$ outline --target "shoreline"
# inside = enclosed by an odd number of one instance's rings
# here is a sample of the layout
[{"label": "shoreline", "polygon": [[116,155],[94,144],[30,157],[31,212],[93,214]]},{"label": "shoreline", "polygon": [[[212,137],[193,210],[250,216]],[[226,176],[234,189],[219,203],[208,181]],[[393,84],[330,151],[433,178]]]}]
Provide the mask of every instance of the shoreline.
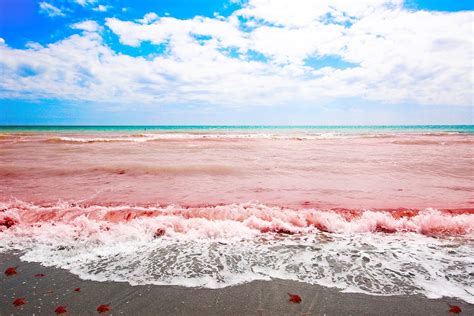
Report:
[{"label": "shoreline", "polygon": [[[18,255],[3,252],[0,256],[1,283],[0,300],[0,315],[52,315],[58,305],[67,305],[68,315],[98,315],[96,308],[101,304],[110,304],[111,310],[106,315],[280,315],[435,315],[450,315],[448,304],[457,305],[462,309],[461,315],[474,314],[474,305],[455,298],[430,299],[421,295],[389,296],[377,296],[355,293],[343,293],[338,289],[287,280],[257,281],[219,289],[191,288],[176,286],[166,286],[148,285],[132,286],[127,283],[87,281],[83,280],[66,270],[43,266],[38,263],[22,262]],[[302,302],[298,304],[288,302],[288,293],[301,295]],[[10,266],[17,267],[18,275],[7,277],[2,272]],[[14,307],[12,303],[15,298],[25,298],[27,303],[21,307]],[[35,277],[36,274],[44,274],[44,277]],[[81,292],[73,291],[79,287]]]}]

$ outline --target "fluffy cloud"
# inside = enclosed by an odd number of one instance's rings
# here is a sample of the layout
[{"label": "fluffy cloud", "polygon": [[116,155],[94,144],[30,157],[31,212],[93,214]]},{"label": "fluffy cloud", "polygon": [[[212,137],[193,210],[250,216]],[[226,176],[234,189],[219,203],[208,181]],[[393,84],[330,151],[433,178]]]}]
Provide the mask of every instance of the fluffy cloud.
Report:
[{"label": "fluffy cloud", "polygon": [[[227,47],[231,46],[240,47],[245,46],[246,42],[243,38],[244,34],[239,30],[237,25],[234,25],[228,21],[213,18],[197,17],[186,20],[181,20],[170,17],[158,18],[156,15],[148,14],[137,23],[128,21],[122,21],[115,18],[106,19],[106,25],[115,33],[119,36],[121,43],[132,46],[138,46],[144,41],[148,41],[154,44],[160,44],[170,39],[176,42],[180,42],[184,45],[188,42],[192,40],[192,35],[203,35],[212,37],[212,41],[218,41],[223,46]],[[155,22],[148,24],[155,19]]]},{"label": "fluffy cloud", "polygon": [[85,21],[79,22],[72,25],[70,26],[74,29],[85,30],[83,31],[94,32],[98,31],[102,28],[101,27],[97,22],[91,20],[87,20]]},{"label": "fluffy cloud", "polygon": [[107,6],[100,4],[96,7],[92,9],[95,11],[102,12],[106,12],[108,10],[108,6]]},{"label": "fluffy cloud", "polygon": [[39,4],[40,10],[39,13],[47,15],[51,17],[61,16],[65,16],[65,14],[58,8],[46,2],[40,2]]},{"label": "fluffy cloud", "polygon": [[140,19],[137,21],[143,24],[148,24],[159,19],[158,15],[156,13],[152,12],[148,13],[142,18],[144,19]]},{"label": "fluffy cloud", "polygon": [[283,0],[249,0],[246,6],[242,9],[237,11],[235,14],[246,17],[265,21],[279,26],[294,27],[302,27],[310,25],[315,22],[330,20],[337,23],[349,22],[364,17],[389,9],[401,8],[404,0],[360,0],[356,1],[336,0],[318,0],[320,1],[306,0],[289,1]]},{"label": "fluffy cloud", "polygon": [[[116,53],[104,44],[102,38],[96,33],[88,32],[82,35],[74,35],[62,41],[44,47],[36,45],[26,50],[18,50],[0,46],[0,53],[3,58],[5,78],[1,84],[2,97],[22,97],[27,96],[108,102],[113,101],[134,103],[167,104],[178,102],[236,104],[247,102],[254,104],[263,104],[292,96],[287,94],[288,84],[285,74],[279,74],[278,70],[253,61],[243,61],[225,56],[208,47],[196,44],[196,50],[184,60],[173,56],[161,56],[150,60],[140,57],[136,58]],[[258,89],[257,96],[254,89]]]},{"label": "fluffy cloud", "polygon": [[[13,49],[0,44],[1,64],[5,79],[0,82],[0,97],[6,98],[30,96],[35,97],[130,103],[159,104],[185,103],[236,106],[301,104],[318,105],[322,100],[346,97],[353,97],[389,103],[413,102],[411,103],[472,106],[473,95],[472,60],[472,12],[447,13],[406,10],[401,0],[329,1],[315,1],[251,0],[229,17],[196,17],[184,20],[171,17],[160,17],[151,12],[135,22],[107,17],[105,24],[124,46],[137,47],[146,42],[166,48],[164,53],[152,52],[148,56],[134,57],[114,51],[99,34],[100,27],[95,21],[84,21],[71,26],[86,31],[47,46],[31,45],[25,50]],[[338,61],[350,66],[339,68]],[[323,63],[329,57],[333,63]]]}]

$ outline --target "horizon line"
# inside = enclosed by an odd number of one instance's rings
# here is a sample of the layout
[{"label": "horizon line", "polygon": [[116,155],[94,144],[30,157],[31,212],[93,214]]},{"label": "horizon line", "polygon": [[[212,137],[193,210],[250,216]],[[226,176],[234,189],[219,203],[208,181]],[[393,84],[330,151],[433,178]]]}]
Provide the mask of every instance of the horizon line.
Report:
[{"label": "horizon line", "polygon": [[317,124],[313,125],[309,124],[260,124],[262,125],[254,124],[168,124],[159,124],[155,125],[145,124],[116,124],[118,125],[110,124],[18,124],[20,125],[12,124],[13,125],[8,124],[6,125],[0,124],[0,128],[7,127],[378,127],[401,126],[413,127],[436,126],[474,126],[474,123],[470,124]]}]

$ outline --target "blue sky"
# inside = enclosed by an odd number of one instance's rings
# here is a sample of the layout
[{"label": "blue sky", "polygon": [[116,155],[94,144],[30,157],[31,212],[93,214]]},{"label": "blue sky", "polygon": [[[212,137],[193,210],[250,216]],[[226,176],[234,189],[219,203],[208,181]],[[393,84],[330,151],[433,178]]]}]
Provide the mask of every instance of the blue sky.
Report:
[{"label": "blue sky", "polygon": [[0,8],[0,124],[449,124],[474,124],[473,103],[473,6],[472,1],[370,0],[350,2],[300,0],[292,2],[277,0],[224,1],[206,0],[114,1],[100,0],[1,0]]}]

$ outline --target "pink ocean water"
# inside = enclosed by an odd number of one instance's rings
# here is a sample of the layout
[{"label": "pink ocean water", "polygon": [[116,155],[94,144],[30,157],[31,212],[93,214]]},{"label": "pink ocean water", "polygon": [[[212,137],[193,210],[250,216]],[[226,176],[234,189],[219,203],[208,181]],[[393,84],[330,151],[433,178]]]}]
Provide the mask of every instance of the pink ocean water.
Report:
[{"label": "pink ocean water", "polygon": [[24,259],[64,267],[87,279],[126,281],[132,284],[172,284],[190,286],[220,287],[258,279],[279,278],[292,279],[373,294],[403,294],[422,293],[430,297],[453,296],[474,302],[474,245],[474,134],[451,132],[368,132],[352,133],[284,131],[219,131],[89,132],[9,132],[0,135],[0,251],[20,251]]},{"label": "pink ocean water", "polygon": [[400,208],[427,208],[474,209],[474,138],[473,134],[430,133],[341,135],[329,133],[319,135],[263,134],[196,133],[136,134],[23,134],[1,134],[0,178],[0,199],[4,201],[14,198],[35,203],[49,203],[61,200],[93,204],[124,203],[199,206],[257,201],[269,205],[299,208],[395,209]]}]

